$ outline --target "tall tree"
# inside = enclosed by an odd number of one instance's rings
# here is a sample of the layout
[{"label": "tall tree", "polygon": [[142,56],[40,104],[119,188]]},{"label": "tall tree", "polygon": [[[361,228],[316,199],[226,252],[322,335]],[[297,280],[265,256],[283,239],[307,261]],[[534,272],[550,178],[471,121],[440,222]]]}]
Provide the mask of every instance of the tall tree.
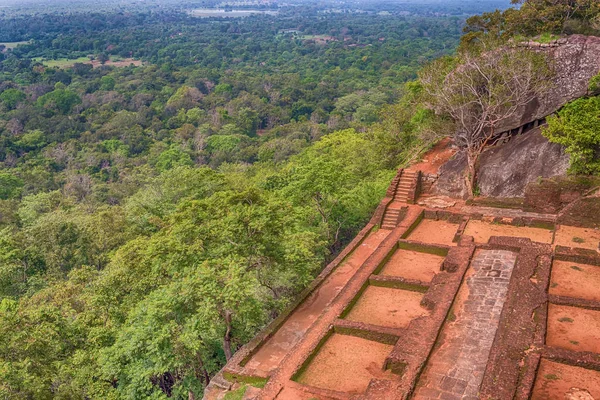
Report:
[{"label": "tall tree", "polygon": [[465,50],[455,58],[442,58],[431,64],[420,73],[420,79],[431,106],[436,112],[450,116],[455,122],[454,142],[467,153],[468,166],[466,185],[472,197],[475,185],[476,163],[485,146],[495,133],[495,129],[499,124],[512,116],[539,95],[547,88],[551,72],[543,55],[526,49],[503,46],[488,50],[483,48]]}]

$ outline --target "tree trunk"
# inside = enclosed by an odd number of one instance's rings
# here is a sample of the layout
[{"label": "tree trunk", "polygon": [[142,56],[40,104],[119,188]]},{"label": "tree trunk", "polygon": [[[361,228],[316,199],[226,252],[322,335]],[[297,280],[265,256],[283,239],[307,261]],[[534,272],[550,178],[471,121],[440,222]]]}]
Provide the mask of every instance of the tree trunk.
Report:
[{"label": "tree trunk", "polygon": [[467,150],[467,160],[468,166],[467,171],[467,175],[465,178],[469,199],[471,199],[474,197],[475,181],[475,167],[477,159],[477,155],[475,152]]},{"label": "tree trunk", "polygon": [[225,311],[225,316],[226,332],[223,339],[223,347],[225,354],[226,358],[226,362],[230,360],[232,356],[231,343],[231,320],[232,314],[229,310]]}]

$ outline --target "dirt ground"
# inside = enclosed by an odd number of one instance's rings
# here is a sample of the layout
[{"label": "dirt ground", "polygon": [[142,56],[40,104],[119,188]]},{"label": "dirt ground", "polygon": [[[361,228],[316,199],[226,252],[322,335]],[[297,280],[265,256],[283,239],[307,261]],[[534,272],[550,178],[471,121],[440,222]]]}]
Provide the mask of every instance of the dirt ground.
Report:
[{"label": "dirt ground", "polygon": [[288,319],[279,329],[258,351],[247,363],[245,367],[265,371],[270,371],[277,367],[285,355],[300,339],[306,331],[335,297],[357,270],[387,236],[390,231],[380,230],[370,234],[358,248],[354,250],[345,262],[334,270],[328,278],[292,313]]},{"label": "dirt ground", "polygon": [[438,221],[429,219],[423,219],[412,233],[408,236],[407,240],[417,241],[430,244],[455,245],[453,242],[454,237],[458,229],[458,224],[453,224],[442,220]]},{"label": "dirt ground", "polygon": [[538,228],[526,227],[520,227],[503,224],[495,224],[477,220],[470,220],[465,230],[464,235],[470,236],[474,237],[475,242],[480,243],[488,243],[490,236],[502,236],[523,237],[531,239],[532,241],[544,243],[552,243],[553,232],[550,230]]},{"label": "dirt ground", "polygon": [[564,400],[567,392],[572,388],[587,389],[594,399],[600,399],[600,371],[596,371],[558,363],[542,359],[538,372],[531,400]]},{"label": "dirt ground", "polygon": [[588,351],[600,353],[600,311],[591,310],[575,307],[549,304],[548,311],[548,326],[546,340],[546,345],[577,351]]},{"label": "dirt ground", "polygon": [[561,225],[556,232],[554,244],[570,247],[576,247],[597,250],[600,242],[600,231],[594,229],[574,227]]},{"label": "dirt ground", "polygon": [[401,249],[398,249],[385,265],[380,273],[382,275],[400,277],[408,279],[412,279],[419,280],[423,282],[430,282],[433,278],[440,270],[444,258],[440,256],[419,252]]},{"label": "dirt ground", "polygon": [[420,170],[422,173],[437,174],[440,167],[442,165],[450,159],[457,151],[451,147],[453,141],[449,138],[444,138],[433,147],[433,148],[423,155],[421,161],[412,165],[407,169],[416,171]]},{"label": "dirt ground", "polygon": [[581,264],[565,261],[556,260],[553,262],[551,280],[549,290],[550,294],[593,300],[600,300],[600,266]]},{"label": "dirt ground", "polygon": [[383,379],[388,378],[392,379],[395,375],[383,371],[383,366],[386,358],[393,348],[393,346],[352,336],[333,334],[321,348],[318,353],[298,380],[300,383],[317,387],[350,393],[364,393],[371,379],[376,378]]},{"label": "dirt ground", "polygon": [[366,323],[381,326],[397,328],[402,328],[407,326],[414,319],[419,317],[429,315],[428,311],[420,305],[423,295],[422,293],[415,292],[399,289],[374,286],[368,286],[346,317],[347,320]]}]

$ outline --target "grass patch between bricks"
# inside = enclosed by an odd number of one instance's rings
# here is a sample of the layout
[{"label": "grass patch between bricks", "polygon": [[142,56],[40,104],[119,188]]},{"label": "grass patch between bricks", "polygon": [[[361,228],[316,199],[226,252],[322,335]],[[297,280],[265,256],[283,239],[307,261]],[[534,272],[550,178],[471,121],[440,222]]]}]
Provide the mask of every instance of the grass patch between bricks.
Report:
[{"label": "grass patch between bricks", "polygon": [[230,382],[244,383],[258,388],[263,388],[266,384],[268,382],[268,378],[264,378],[260,377],[243,375],[233,374],[228,371],[223,372],[223,377]]},{"label": "grass patch between bricks", "polygon": [[315,348],[298,369],[292,376],[291,380],[297,382],[308,367],[312,361],[314,359],[330,337],[334,334],[334,330],[330,329],[319,342]]},{"label": "grass patch between bricks", "polygon": [[395,279],[385,280],[373,279],[369,279],[369,284],[372,286],[382,287],[409,291],[423,293],[427,292],[428,288],[429,287],[416,284],[407,283],[400,280]]},{"label": "grass patch between bricks", "polygon": [[405,242],[398,242],[397,247],[399,249],[412,251],[430,254],[445,257],[447,256],[449,250],[448,248],[431,245],[422,244]]},{"label": "grass patch between bricks", "polygon": [[357,337],[372,341],[390,345],[395,345],[399,338],[394,335],[378,332],[349,327],[341,326],[334,326],[334,332],[338,334]]}]

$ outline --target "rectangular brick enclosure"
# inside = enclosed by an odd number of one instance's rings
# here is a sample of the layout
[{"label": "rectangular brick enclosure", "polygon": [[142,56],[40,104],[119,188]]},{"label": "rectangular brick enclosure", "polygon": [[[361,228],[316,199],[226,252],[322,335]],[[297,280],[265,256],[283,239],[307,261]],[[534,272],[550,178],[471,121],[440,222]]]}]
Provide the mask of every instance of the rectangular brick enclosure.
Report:
[{"label": "rectangular brick enclosure", "polygon": [[264,400],[513,399],[530,399],[600,398],[600,232],[586,227],[560,225],[555,215],[465,205],[441,210],[412,204],[417,200],[419,172],[406,173],[401,170],[371,220],[352,242],[322,272],[291,306],[246,345],[239,349],[219,374],[213,378],[204,395],[205,400],[221,400],[233,390],[245,400]]},{"label": "rectangular brick enclosure", "polygon": [[507,296],[508,285],[517,256],[513,252],[501,250],[479,250],[472,261],[465,280],[459,291],[449,318],[441,331],[441,344],[433,353],[428,361],[428,365],[419,381],[415,397],[422,399],[477,399],[479,388],[481,384],[494,338],[499,324],[501,311]]}]

